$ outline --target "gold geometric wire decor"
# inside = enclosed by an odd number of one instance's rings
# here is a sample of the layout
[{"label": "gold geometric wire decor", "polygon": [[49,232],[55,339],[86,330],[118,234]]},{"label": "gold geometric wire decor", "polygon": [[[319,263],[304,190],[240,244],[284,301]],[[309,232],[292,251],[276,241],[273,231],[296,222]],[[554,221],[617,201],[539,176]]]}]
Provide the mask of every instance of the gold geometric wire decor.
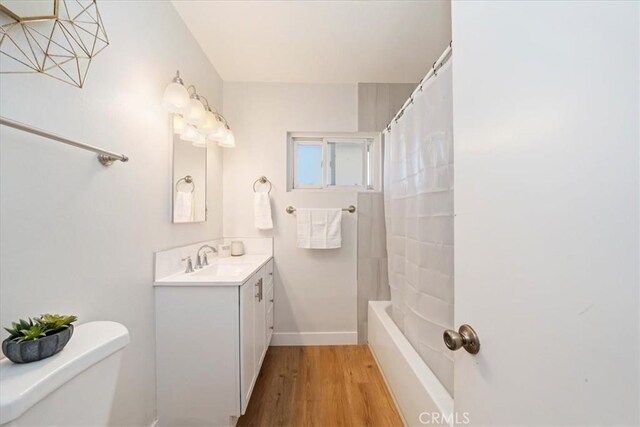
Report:
[{"label": "gold geometric wire decor", "polygon": [[[82,88],[86,79],[91,60],[109,44],[108,38],[95,0],[48,0],[52,9],[51,13],[39,14],[24,14],[28,11],[27,3],[18,3],[25,0],[0,0],[0,74],[9,73],[42,73],[69,84]],[[27,9],[17,13],[20,7]],[[36,7],[42,8],[41,3]]]}]

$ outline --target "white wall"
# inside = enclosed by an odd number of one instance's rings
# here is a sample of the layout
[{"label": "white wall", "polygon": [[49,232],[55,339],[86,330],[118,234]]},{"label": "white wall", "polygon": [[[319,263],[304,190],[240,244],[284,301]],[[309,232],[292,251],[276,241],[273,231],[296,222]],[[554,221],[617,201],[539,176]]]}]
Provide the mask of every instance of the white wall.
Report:
[{"label": "white wall", "polygon": [[[356,281],[357,269],[356,250],[357,220],[355,215],[345,213],[343,220],[343,247],[337,250],[304,250],[295,248],[295,215],[285,213],[286,206],[309,207],[344,207],[357,203],[357,194],[350,192],[286,191],[286,131],[309,131],[316,132],[357,131],[357,85],[329,84],[225,83],[224,88],[224,112],[236,136],[237,148],[224,151],[224,232],[226,236],[273,236],[275,261],[275,328],[274,343],[325,343],[356,342]],[[271,194],[275,229],[263,233],[253,228],[253,182],[261,175],[266,175],[274,185]]]},{"label": "white wall", "polygon": [[17,318],[52,312],[78,314],[81,323],[104,318],[121,322],[130,329],[131,343],[125,352],[112,419],[112,425],[145,426],[155,418],[155,367],[153,289],[153,251],[222,236],[221,190],[221,153],[217,148],[209,156],[209,220],[205,224],[170,224],[171,192],[169,118],[160,105],[165,85],[179,67],[187,83],[193,83],[218,108],[222,104],[222,82],[169,2],[102,1],[99,6],[111,43],[92,63],[85,89],[79,89],[40,75],[0,75],[0,114],[68,137],[127,154],[131,161],[104,169],[91,153],[6,128],[1,129],[0,215],[1,251],[0,322],[3,326]]},{"label": "white wall", "polygon": [[478,332],[482,347],[475,358],[462,351],[455,352],[455,404],[458,415],[468,410],[472,425],[513,426],[522,425],[640,426],[639,272],[640,100],[640,2],[453,2],[453,95],[455,150],[455,324],[468,323]]}]

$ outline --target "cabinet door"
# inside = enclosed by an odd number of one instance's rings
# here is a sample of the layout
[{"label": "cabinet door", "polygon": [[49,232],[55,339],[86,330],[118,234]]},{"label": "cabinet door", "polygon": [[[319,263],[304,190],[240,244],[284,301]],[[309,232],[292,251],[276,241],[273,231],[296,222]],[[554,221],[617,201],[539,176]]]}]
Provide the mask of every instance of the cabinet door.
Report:
[{"label": "cabinet door", "polygon": [[258,290],[256,286],[259,275],[254,275],[243,284],[240,288],[240,372],[241,394],[241,414],[245,413],[257,375],[257,365],[255,362],[255,326],[254,322],[255,314],[255,305],[256,295]]},{"label": "cabinet door", "polygon": [[258,284],[259,294],[255,301],[254,324],[255,361],[256,373],[258,373],[266,351],[266,313],[265,309],[266,305],[266,297],[265,290],[266,282],[263,274],[265,270],[263,268],[258,279]]}]

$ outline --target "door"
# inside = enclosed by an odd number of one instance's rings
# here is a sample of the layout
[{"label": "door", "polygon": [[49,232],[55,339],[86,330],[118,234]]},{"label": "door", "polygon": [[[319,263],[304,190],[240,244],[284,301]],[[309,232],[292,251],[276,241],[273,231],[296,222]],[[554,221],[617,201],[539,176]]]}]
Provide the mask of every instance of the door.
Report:
[{"label": "door", "polygon": [[470,324],[480,337],[480,352],[474,356],[462,350],[455,352],[454,401],[458,421],[480,426],[639,425],[639,417],[639,232],[639,36],[640,2],[452,2],[455,186],[455,325]]}]

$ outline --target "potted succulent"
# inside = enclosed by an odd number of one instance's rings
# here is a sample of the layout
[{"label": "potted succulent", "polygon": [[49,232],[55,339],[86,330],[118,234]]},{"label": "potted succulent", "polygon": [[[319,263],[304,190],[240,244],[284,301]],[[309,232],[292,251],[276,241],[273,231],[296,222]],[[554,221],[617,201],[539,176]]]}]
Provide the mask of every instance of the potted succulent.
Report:
[{"label": "potted succulent", "polygon": [[10,333],[9,337],[2,342],[2,351],[8,359],[15,363],[26,363],[38,361],[49,357],[61,351],[70,339],[73,333],[73,324],[78,318],[72,315],[68,316],[55,314],[45,314],[38,317],[25,320],[21,319],[17,322],[12,322],[11,328],[4,328]]}]

